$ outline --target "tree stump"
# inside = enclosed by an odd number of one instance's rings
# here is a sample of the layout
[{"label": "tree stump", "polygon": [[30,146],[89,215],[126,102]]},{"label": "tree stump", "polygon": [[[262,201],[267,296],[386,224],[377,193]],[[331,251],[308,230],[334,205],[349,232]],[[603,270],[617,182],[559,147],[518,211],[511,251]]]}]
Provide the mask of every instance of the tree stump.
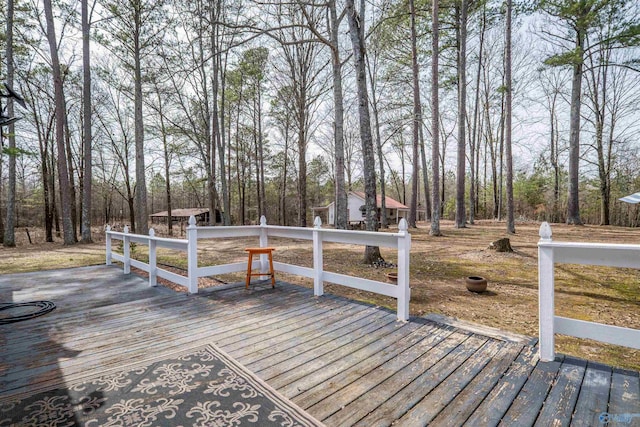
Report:
[{"label": "tree stump", "polygon": [[508,238],[503,238],[497,240],[493,242],[489,245],[489,249],[495,250],[497,252],[513,252],[513,250],[510,244],[510,239]]}]

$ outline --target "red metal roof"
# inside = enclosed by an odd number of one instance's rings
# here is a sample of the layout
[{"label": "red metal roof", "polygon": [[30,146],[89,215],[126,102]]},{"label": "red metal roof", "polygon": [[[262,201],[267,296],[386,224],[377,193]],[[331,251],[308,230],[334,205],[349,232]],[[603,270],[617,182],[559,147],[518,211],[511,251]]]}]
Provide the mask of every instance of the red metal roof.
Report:
[{"label": "red metal roof", "polygon": [[[409,209],[408,207],[396,200],[388,196],[385,196],[385,204],[387,209]],[[365,192],[351,191],[351,193],[355,195],[364,200],[365,200]],[[381,197],[378,193],[377,197],[377,207],[380,208],[381,206]]]}]

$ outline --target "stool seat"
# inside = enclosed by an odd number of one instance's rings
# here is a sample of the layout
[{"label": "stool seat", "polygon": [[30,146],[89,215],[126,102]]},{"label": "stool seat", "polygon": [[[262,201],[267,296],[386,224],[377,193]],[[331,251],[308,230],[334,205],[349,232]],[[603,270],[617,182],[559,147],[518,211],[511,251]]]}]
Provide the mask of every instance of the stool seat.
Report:
[{"label": "stool seat", "polygon": [[[253,247],[244,249],[249,254],[248,261],[246,280],[245,287],[247,290],[249,287],[251,276],[270,276],[273,289],[275,286],[275,277],[274,273],[272,253],[277,248],[271,247]],[[268,255],[269,263],[269,272],[252,272],[253,255],[261,255],[264,254]]]}]

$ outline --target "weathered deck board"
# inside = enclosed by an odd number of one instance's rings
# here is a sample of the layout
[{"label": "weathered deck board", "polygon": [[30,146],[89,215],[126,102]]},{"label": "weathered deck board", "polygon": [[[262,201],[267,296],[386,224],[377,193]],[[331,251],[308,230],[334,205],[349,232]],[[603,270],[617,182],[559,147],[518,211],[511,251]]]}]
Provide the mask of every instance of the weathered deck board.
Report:
[{"label": "weathered deck board", "polygon": [[[362,402],[354,402],[357,397],[362,396],[371,392],[373,388],[392,376],[405,366],[424,354],[431,346],[429,341],[421,340],[420,342],[412,346],[395,357],[377,367],[347,386],[332,394],[330,399],[326,398],[320,402],[308,408],[311,412],[319,414],[319,418],[324,419],[328,419],[329,424],[340,425],[347,423],[353,423],[359,420],[359,418],[353,418],[349,421],[349,417],[358,415]],[[466,340],[460,345],[476,345],[468,342],[472,340]],[[356,409],[355,411],[349,410],[343,411],[347,406],[351,406]],[[353,405],[348,405],[353,401]]]},{"label": "weathered deck board", "polygon": [[348,335],[344,335],[324,345],[319,345],[293,357],[288,357],[292,354],[298,353],[295,350],[286,354],[282,354],[277,364],[275,360],[264,360],[259,364],[248,364],[247,367],[257,373],[276,387],[282,387],[319,369],[334,361],[339,360],[355,350],[362,348],[375,342],[381,337],[389,335],[400,339],[402,332],[408,332],[412,329],[400,324],[393,319],[387,317],[370,322],[360,330],[357,338]]},{"label": "weathered deck board", "polygon": [[196,295],[179,294],[162,287],[150,288],[146,279],[124,274],[115,267],[97,267],[0,276],[0,302],[46,299],[54,301],[58,308],[47,315],[28,321],[0,326],[0,398],[41,390],[61,383],[89,377],[138,362],[148,357],[179,352],[210,343],[218,346],[328,426],[437,425],[557,425],[593,425],[604,410],[612,414],[632,414],[640,412],[640,380],[637,372],[625,371],[564,357],[550,363],[538,362],[536,341],[477,327],[466,328],[464,323],[422,319],[399,322],[391,311],[329,295],[315,298],[309,289],[280,282],[272,290],[270,285],[254,284],[249,291],[239,284],[204,290]]},{"label": "weathered deck board", "polygon": [[[375,369],[340,391],[344,406],[335,411],[327,420],[328,424],[341,425],[351,425],[368,415],[388,399],[389,395],[394,395],[404,388],[412,381],[414,376],[434,365],[453,350],[457,348],[471,348],[478,343],[474,342],[474,338],[455,332],[442,340],[434,340],[424,339],[394,359],[394,363],[386,363],[379,369]],[[415,359],[409,363],[405,360],[417,355]],[[322,401],[328,407],[329,398]],[[352,401],[347,403],[347,399]]]},{"label": "weathered deck board", "polygon": [[472,427],[480,425],[488,427],[498,425],[500,421],[520,391],[538,362],[537,354],[538,350],[538,346],[525,346],[520,354],[512,364],[507,373],[500,379],[498,383],[473,413],[471,417],[465,422],[465,426]]},{"label": "weathered deck board", "polygon": [[404,328],[403,334],[390,334],[380,338],[376,341],[328,364],[323,365],[321,370],[312,371],[307,375],[281,388],[282,393],[296,401],[302,406],[311,406],[332,393],[341,384],[349,384],[359,378],[362,374],[371,370],[394,357],[405,348],[423,338],[425,334],[429,334],[429,340],[439,341],[452,332],[448,330],[439,330],[432,328]]},{"label": "weathered deck board", "polygon": [[600,424],[599,415],[608,411],[609,392],[611,388],[611,379],[612,371],[611,367],[605,365],[593,363],[588,363],[575,408],[574,416],[570,425],[588,427]]},{"label": "weathered deck board", "polygon": [[288,333],[283,337],[279,337],[248,348],[235,349],[230,347],[229,353],[242,360],[244,364],[253,366],[257,370],[262,366],[268,367],[283,360],[285,356],[290,359],[298,355],[329,344],[336,339],[347,336],[355,332],[359,333],[376,319],[375,313],[369,310],[346,314],[340,313],[331,313],[342,318],[337,323],[334,318],[328,318],[329,324],[321,323],[319,331],[310,327],[311,333],[301,333],[297,330]]},{"label": "weathered deck board", "polygon": [[498,354],[501,350],[504,351],[504,343],[501,343],[496,340],[487,340],[480,346],[476,346],[471,349],[474,351],[469,354],[468,358],[458,365],[452,373],[408,412],[400,418],[400,422],[407,425],[425,425],[435,418],[471,381],[490,361],[499,360],[493,357]]},{"label": "weathered deck board", "polygon": [[[609,408],[608,412],[612,414],[640,414],[640,382],[639,373],[620,369],[613,369],[610,394],[609,399]],[[640,424],[639,418],[635,418],[635,423]]]},{"label": "weathered deck board", "polygon": [[487,396],[487,392],[494,389],[496,384],[513,362],[514,359],[521,350],[515,346],[502,346],[487,364],[482,367],[471,381],[463,386],[458,387],[460,391],[453,398],[454,392],[450,391],[451,398],[430,424],[437,426],[462,425],[475,411],[480,404]]},{"label": "weathered deck board", "polygon": [[536,421],[536,426],[568,426],[577,401],[579,390],[584,377],[586,362],[582,360],[566,357],[563,362],[557,377],[550,392]]},{"label": "weathered deck board", "polygon": [[[181,329],[188,328],[192,334],[206,328],[202,325],[201,318],[197,311],[191,310],[191,313],[180,311],[156,320],[152,328],[141,328],[134,317],[131,322],[137,327],[118,328],[118,334],[110,334],[111,338],[107,339],[96,340],[94,336],[86,336],[82,327],[78,330],[74,339],[66,340],[64,345],[83,351],[90,351],[93,356],[117,352],[119,342],[125,341],[133,343],[129,348],[139,347],[145,343],[153,343],[157,336],[178,335]],[[269,314],[263,317],[264,323],[268,324],[285,319],[287,315],[304,311],[309,306],[308,299],[304,302],[294,299],[282,299],[282,304],[288,308],[280,312],[269,311]],[[224,328],[219,329],[221,334],[229,330],[235,333],[244,331],[254,333],[255,327],[250,319],[246,319]],[[29,364],[28,369],[35,369],[57,363],[55,354],[45,354],[42,358]],[[51,341],[42,348],[47,349],[58,344]],[[331,305],[331,300],[320,301],[321,306]],[[102,324],[96,326],[103,328]],[[181,322],[176,322],[177,318]]]},{"label": "weathered deck board", "polygon": [[[469,339],[474,339],[479,346],[486,344],[486,338],[465,336],[462,341],[452,342],[456,346],[441,359],[423,371],[418,372],[419,376],[402,389],[391,396],[384,396],[388,399],[380,406],[356,424],[363,427],[368,426],[379,426],[388,425],[405,414],[441,383],[461,364],[471,356],[477,349],[472,346],[462,344]],[[460,334],[461,330],[453,333]]]}]

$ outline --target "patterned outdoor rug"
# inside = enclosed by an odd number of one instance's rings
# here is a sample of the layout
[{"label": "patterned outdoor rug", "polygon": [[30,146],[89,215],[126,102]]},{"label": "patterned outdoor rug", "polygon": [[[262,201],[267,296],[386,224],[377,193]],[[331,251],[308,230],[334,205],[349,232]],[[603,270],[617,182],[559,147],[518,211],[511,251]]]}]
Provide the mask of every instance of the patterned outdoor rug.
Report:
[{"label": "patterned outdoor rug", "polygon": [[87,380],[10,401],[0,401],[0,426],[225,426],[322,426],[319,422],[273,389],[216,347],[209,345],[204,348],[184,354],[142,364]]}]

